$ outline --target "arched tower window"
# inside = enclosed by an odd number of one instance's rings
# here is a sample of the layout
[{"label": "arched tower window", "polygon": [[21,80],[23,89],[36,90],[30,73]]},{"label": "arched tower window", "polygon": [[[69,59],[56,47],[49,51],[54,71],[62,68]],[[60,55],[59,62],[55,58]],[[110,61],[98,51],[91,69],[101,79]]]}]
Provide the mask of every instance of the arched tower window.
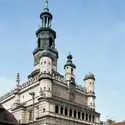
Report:
[{"label": "arched tower window", "polygon": [[71,73],[73,76],[73,68],[71,68]]},{"label": "arched tower window", "polygon": [[52,47],[53,41],[53,40],[50,36],[49,41],[49,47]]},{"label": "arched tower window", "polygon": [[38,38],[38,48],[40,48],[40,38]]}]

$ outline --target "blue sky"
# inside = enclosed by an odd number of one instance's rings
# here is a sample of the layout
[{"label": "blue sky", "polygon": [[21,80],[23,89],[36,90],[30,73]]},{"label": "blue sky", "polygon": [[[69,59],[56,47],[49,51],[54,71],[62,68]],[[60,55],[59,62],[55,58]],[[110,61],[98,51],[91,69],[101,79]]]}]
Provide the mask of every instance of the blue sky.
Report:
[{"label": "blue sky", "polygon": [[[52,28],[57,32],[56,47],[59,52],[58,71],[64,74],[64,70],[63,68],[66,61],[66,57],[70,51],[73,56],[73,60],[76,65],[76,79],[77,83],[83,85],[83,80],[86,73],[91,72],[95,74],[96,80],[95,84],[96,92],[96,108],[101,114],[101,120],[105,120],[106,118],[110,118],[115,120],[120,121],[124,120],[124,116],[125,106],[124,107],[125,99],[124,97],[125,93],[125,52],[125,11],[125,0],[67,0],[49,0],[49,7],[54,17],[52,24]],[[36,39],[35,32],[41,24],[41,20],[39,19],[39,15],[43,9],[43,0],[0,0],[0,63],[0,95],[4,94],[15,86],[16,73],[19,72],[21,76],[21,81],[26,81],[28,76],[33,70],[33,58],[32,54],[33,50],[36,46]]]}]

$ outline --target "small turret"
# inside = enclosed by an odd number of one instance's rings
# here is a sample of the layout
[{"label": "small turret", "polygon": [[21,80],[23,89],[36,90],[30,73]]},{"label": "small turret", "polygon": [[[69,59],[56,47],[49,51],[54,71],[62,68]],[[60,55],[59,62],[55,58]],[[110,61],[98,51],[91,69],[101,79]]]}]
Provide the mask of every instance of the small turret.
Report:
[{"label": "small turret", "polygon": [[95,98],[96,98],[94,90],[94,86],[95,78],[94,74],[93,74],[89,72],[90,73],[86,74],[84,79],[85,85],[87,92],[88,96],[87,101],[89,107],[93,109],[95,109]]},{"label": "small turret", "polygon": [[69,52],[69,55],[67,57],[67,62],[64,67],[65,71],[65,76],[67,81],[71,80],[75,80],[75,75],[74,71],[76,67],[74,63],[73,65],[72,58],[73,58],[71,54]]},{"label": "small turret", "polygon": [[75,75],[74,71],[76,67],[74,63],[73,65],[72,58],[73,58],[71,54],[69,52],[69,55],[67,57],[67,62],[64,66],[65,72],[65,76],[68,87],[69,99],[70,101],[74,101],[75,97],[75,90],[76,86],[75,81]]}]

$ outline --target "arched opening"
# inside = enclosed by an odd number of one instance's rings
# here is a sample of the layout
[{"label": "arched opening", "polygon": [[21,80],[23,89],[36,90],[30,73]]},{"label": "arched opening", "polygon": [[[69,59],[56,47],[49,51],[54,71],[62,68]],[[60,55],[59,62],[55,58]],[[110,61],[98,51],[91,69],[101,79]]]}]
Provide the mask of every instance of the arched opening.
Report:
[{"label": "arched opening", "polygon": [[71,68],[71,73],[73,76],[73,68]]},{"label": "arched opening", "polygon": [[47,17],[45,17],[45,27],[47,23]]},{"label": "arched opening", "polygon": [[63,114],[63,107],[61,107],[60,110],[60,114]]},{"label": "arched opening", "polygon": [[52,47],[53,41],[53,40],[50,36],[49,41],[49,47]]},{"label": "arched opening", "polygon": [[58,113],[59,111],[59,106],[56,105],[55,108],[55,113]]},{"label": "arched opening", "polygon": [[40,38],[38,38],[38,48],[40,48]]}]

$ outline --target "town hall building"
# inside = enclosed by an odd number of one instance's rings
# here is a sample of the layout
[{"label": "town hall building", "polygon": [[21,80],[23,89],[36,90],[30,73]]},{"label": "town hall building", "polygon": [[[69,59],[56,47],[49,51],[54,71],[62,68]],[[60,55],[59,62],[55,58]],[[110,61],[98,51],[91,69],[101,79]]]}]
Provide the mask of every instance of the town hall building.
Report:
[{"label": "town hall building", "polygon": [[55,47],[56,32],[51,28],[51,25],[53,17],[49,11],[48,4],[48,0],[44,0],[44,7],[43,12],[39,15],[42,22],[41,26],[36,32],[37,41],[37,45],[33,52],[34,62],[34,71],[28,75],[28,82],[21,84],[20,81],[20,76],[18,72],[17,77],[17,83],[16,87],[5,95],[0,98],[0,103],[8,110],[13,114],[20,124],[27,125],[33,124],[36,125],[100,125],[100,114],[96,110],[95,98],[96,98],[94,87],[95,78],[94,74],[89,72],[84,78],[84,86],[78,85],[75,79],[75,70],[76,66],[73,62],[73,58],[70,52],[67,58],[67,62],[64,64],[65,76],[61,75],[58,71],[57,67],[59,56],[57,49]]}]

